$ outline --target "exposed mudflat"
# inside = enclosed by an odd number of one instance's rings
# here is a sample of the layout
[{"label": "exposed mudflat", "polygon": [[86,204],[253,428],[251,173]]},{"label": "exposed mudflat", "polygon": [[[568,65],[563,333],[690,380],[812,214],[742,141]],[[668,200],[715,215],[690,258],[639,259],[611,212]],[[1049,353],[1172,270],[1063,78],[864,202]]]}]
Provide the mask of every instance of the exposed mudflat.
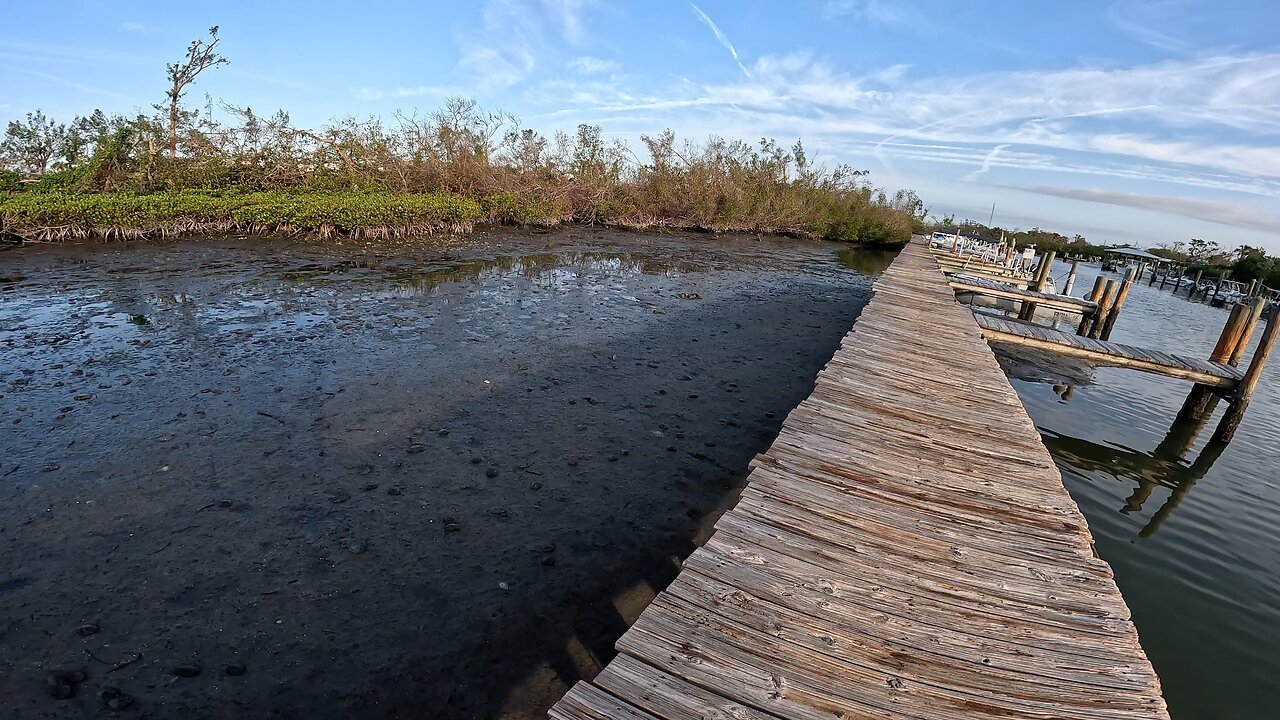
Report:
[{"label": "exposed mudflat", "polygon": [[[869,298],[870,276],[888,258],[797,240],[631,234],[577,228],[549,233],[488,233],[444,249],[423,243],[341,245],[256,239],[195,240],[162,245],[32,247],[0,252],[0,708],[5,718],[80,718],[100,713],[153,718],[538,718],[577,679],[592,676],[612,655],[612,644],[701,539],[744,481],[749,460],[768,445]],[[116,687],[134,701],[127,710],[100,709]]]}]

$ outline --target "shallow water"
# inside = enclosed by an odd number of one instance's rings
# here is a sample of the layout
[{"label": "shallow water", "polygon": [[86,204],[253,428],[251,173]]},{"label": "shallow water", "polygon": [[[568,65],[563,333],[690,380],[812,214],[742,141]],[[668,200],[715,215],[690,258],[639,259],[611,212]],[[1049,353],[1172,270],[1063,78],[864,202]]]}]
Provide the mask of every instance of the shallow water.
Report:
[{"label": "shallow water", "polygon": [[[592,676],[613,655],[612,644],[677,569],[742,484],[751,458],[770,444],[787,412],[803,398],[869,295],[870,274],[887,262],[886,255],[838,256],[837,246],[784,239],[643,235],[575,228],[548,234],[487,233],[442,249],[433,242],[342,246],[259,239],[202,240],[160,245],[38,247],[0,253],[0,628],[0,699],[19,716],[82,717],[96,713],[96,688],[109,683],[137,697],[137,713],[146,717],[537,718],[579,678]],[[86,670],[90,678],[71,701],[49,698],[44,674],[57,668]],[[196,678],[172,677],[181,663],[203,668]],[[225,677],[228,663],[244,663],[246,675]],[[113,673],[108,668],[137,654],[142,658]]]},{"label": "shallow water", "polygon": [[[1142,643],[1160,676],[1174,720],[1207,720],[1212,718],[1267,719],[1280,716],[1280,575],[1280,363],[1271,362],[1233,443],[1215,459],[1201,454],[1225,406],[1223,402],[1189,453],[1180,453],[1163,442],[1192,383],[1116,368],[1099,368],[1092,384],[1075,387],[1063,401],[1064,386],[1018,381],[1014,384],[1064,475],[1065,484],[1086,515],[1102,557],[1110,563],[1133,614]],[[1134,286],[1112,336],[1113,341],[1207,359],[1227,318],[1227,310],[1195,302],[1143,282]],[[1100,269],[1084,265],[1074,295],[1084,295]],[[1053,271],[1061,287],[1068,267],[1060,262]]]}]

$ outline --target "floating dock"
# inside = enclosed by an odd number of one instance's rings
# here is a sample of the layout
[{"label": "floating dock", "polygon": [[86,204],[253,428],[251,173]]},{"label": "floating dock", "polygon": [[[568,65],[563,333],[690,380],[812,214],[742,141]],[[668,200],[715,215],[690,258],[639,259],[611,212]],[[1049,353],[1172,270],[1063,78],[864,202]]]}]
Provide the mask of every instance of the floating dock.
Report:
[{"label": "floating dock", "polygon": [[993,341],[1032,348],[1083,359],[1093,364],[1131,368],[1221,388],[1235,388],[1245,376],[1244,370],[1229,365],[1202,359],[1170,354],[1081,336],[1030,323],[977,313],[975,318],[987,337]]},{"label": "floating dock", "polygon": [[877,282],[874,297],[816,382],[815,391],[788,416],[774,444],[757,459],[738,504],[721,518],[714,533],[617,643],[618,655],[594,680],[579,682],[549,713],[558,720],[715,718],[825,720],[836,718],[924,719],[999,718],[1075,719],[1168,718],[1158,679],[1145,654],[1109,566],[1097,557],[1085,519],[1062,485],[1060,474],[969,311],[958,303],[936,260],[922,244],[911,243]]}]

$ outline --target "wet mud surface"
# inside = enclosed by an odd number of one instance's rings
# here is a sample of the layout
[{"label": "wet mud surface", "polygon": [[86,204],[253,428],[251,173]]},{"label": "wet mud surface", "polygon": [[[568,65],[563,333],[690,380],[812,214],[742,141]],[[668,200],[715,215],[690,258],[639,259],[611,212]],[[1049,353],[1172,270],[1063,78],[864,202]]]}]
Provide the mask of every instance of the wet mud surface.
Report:
[{"label": "wet mud surface", "polygon": [[612,657],[612,644],[679,567],[742,484],[751,458],[767,446],[869,298],[871,277],[889,258],[837,252],[832,246],[788,240],[636,235],[579,228],[547,234],[486,233],[447,249],[414,245],[346,246],[254,239],[186,241],[168,245],[42,247],[0,252],[0,718],[69,718],[112,715],[158,718],[535,718],[579,678],[590,677]]}]

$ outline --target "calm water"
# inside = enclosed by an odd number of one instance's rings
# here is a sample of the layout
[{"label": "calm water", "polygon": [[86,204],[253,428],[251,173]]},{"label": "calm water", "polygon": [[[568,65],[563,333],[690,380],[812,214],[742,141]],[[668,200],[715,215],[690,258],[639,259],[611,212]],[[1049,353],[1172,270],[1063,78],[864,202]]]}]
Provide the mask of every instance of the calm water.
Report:
[{"label": "calm water", "polygon": [[[1087,517],[1103,558],[1114,567],[1118,583],[1133,613],[1143,645],[1160,675],[1174,720],[1280,717],[1280,428],[1280,363],[1268,367],[1237,437],[1215,461],[1196,460],[1223,411],[1222,402],[1194,447],[1180,459],[1158,449],[1192,384],[1119,368],[1099,368],[1094,385],[1075,388],[1065,402],[1051,384],[1015,381],[1016,388],[1063,473],[1066,486]],[[1111,338],[1115,341],[1185,355],[1209,357],[1228,312],[1143,283],[1135,285]],[[1087,294],[1100,270],[1084,265],[1073,295]],[[1069,267],[1059,263],[1053,272],[1061,285]]]}]

